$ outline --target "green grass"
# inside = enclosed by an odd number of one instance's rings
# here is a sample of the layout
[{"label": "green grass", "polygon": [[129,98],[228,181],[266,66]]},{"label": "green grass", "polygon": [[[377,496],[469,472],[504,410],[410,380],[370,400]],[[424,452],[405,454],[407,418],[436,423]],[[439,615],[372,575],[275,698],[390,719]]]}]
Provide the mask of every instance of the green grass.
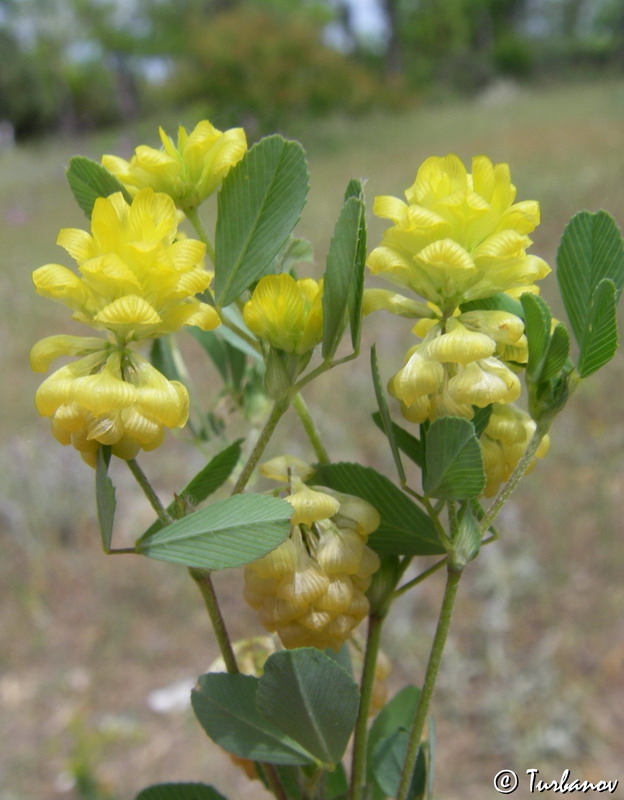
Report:
[{"label": "green grass", "polygon": [[[97,158],[103,151],[127,155],[138,141],[129,130],[107,132],[94,139],[49,142],[0,154],[0,253],[0,329],[3,363],[0,464],[3,478],[0,524],[3,537],[0,618],[4,642],[0,660],[0,728],[4,731],[0,770],[0,800],[67,797],[65,771],[79,760],[119,800],[127,798],[151,780],[183,779],[215,782],[232,800],[261,793],[232,771],[187,713],[159,716],[146,707],[147,692],[206,670],[216,651],[198,596],[183,570],[137,558],[107,558],[101,553],[93,511],[92,472],[49,436],[47,422],[36,419],[31,399],[41,378],[28,370],[28,351],[39,336],[73,331],[64,309],[33,294],[31,270],[47,262],[70,263],[54,242],[59,228],[86,225],[66,186],[63,167],[74,152]],[[540,768],[542,777],[556,779],[567,766],[576,776],[593,780],[619,777],[624,699],[620,690],[624,656],[622,619],[624,550],[621,540],[624,428],[621,412],[624,361],[622,354],[578,392],[554,432],[551,453],[521,488],[500,523],[505,536],[467,571],[435,708],[439,742],[438,796],[471,800],[490,796],[492,776],[502,768]],[[352,176],[366,178],[369,205],[376,194],[402,194],[426,156],[456,151],[464,160],[481,153],[509,162],[520,199],[540,199],[543,221],[535,236],[535,250],[552,264],[565,222],[580,208],[604,208],[624,220],[624,82],[608,82],[514,94],[494,105],[473,101],[418,108],[400,115],[294,124],[283,133],[300,138],[309,153],[311,172],[310,200],[298,230],[314,242],[320,273],[344,189]],[[358,365],[347,365],[312,386],[306,396],[336,460],[353,458],[391,472],[391,462],[369,420],[373,397],[365,354]],[[395,663],[392,685],[420,681],[440,593],[438,580],[405,597],[383,644]],[[200,465],[200,456],[174,439],[143,462],[165,498]],[[410,339],[409,322],[376,315],[366,322],[365,345],[376,340],[385,379],[398,368]],[[119,545],[129,544],[152,517],[119,465],[115,471],[120,503],[116,536]],[[227,573],[218,577],[235,636],[259,632],[252,613],[241,605],[237,580]],[[300,456],[310,456],[293,415],[288,414],[272,453],[290,445]],[[560,314],[554,277],[545,282],[544,293]],[[384,225],[371,217],[370,242],[373,247]],[[98,753],[95,765],[84,756],[85,742]]]}]

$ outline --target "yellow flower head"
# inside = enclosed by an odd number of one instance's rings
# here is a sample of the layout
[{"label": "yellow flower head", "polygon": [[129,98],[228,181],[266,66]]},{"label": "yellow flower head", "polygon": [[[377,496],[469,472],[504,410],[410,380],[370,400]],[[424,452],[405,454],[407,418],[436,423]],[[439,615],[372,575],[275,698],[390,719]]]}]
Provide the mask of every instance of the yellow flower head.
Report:
[{"label": "yellow flower head", "polygon": [[[483,493],[487,498],[496,494],[501,484],[507,481],[523,455],[535,430],[536,425],[529,415],[512,404],[506,405],[495,404],[487,426],[480,440],[486,479],[486,486]],[[542,458],[547,454],[550,444],[548,434],[541,441],[536,454],[536,458]],[[536,460],[530,466],[528,472],[535,466]]]},{"label": "yellow flower head", "polygon": [[203,266],[205,247],[200,241],[177,237],[177,213],[173,201],[166,195],[143,189],[128,206],[121,193],[95,200],[90,233],[80,229],[61,229],[57,241],[78,264],[79,275],[64,266],[51,263],[34,271],[33,280],[38,294],[63,302],[74,310],[74,318],[95,328],[109,330],[125,340],[159,336],[177,330],[183,325],[195,325],[205,330],[216,328],[220,321],[217,311],[194,296],[209,286],[212,276]]},{"label": "yellow flower head", "polygon": [[311,351],[321,341],[323,324],[322,309],[322,280],[318,283],[312,279],[295,280],[291,275],[285,274],[264,276],[258,283],[250,299],[246,304],[243,310],[244,321],[252,332],[261,339],[268,341],[273,348],[292,354],[302,355]]},{"label": "yellow flower head", "polygon": [[408,351],[405,364],[389,381],[389,392],[400,401],[403,415],[411,421],[418,423],[448,415],[473,418],[473,406],[484,407],[494,402],[502,404],[512,402],[518,398],[521,388],[519,379],[499,356],[513,346],[518,360],[525,359],[526,341],[521,320],[512,314],[496,311],[476,311],[458,315],[449,319],[444,330],[439,322],[431,325],[423,341]]},{"label": "yellow flower head", "polygon": [[205,120],[197,124],[190,134],[181,126],[178,132],[177,146],[161,127],[159,131],[163,149],[159,150],[143,145],[136,148],[135,154],[129,162],[117,156],[107,155],[102,156],[102,164],[121,181],[130,193],[134,194],[146,187],[168,194],[179,208],[185,211],[195,208],[217,189],[228,172],[243,156],[247,148],[246,137],[242,127],[220,132],[209,121]]},{"label": "yellow flower head", "polygon": [[[308,487],[288,469],[287,477],[292,484],[292,493],[285,498],[293,507],[291,536],[273,551],[245,567],[245,600],[259,613],[260,621],[267,630],[277,632],[286,648],[305,646],[339,649],[370,609],[366,594],[373,574],[379,567],[379,558],[366,544],[367,537],[379,526],[380,518],[376,510],[362,499],[329,490],[324,487]],[[284,475],[279,467],[276,475],[268,476],[281,481]],[[272,465],[290,457],[281,457],[268,463]]]},{"label": "yellow flower head", "polygon": [[454,308],[460,303],[527,286],[546,276],[550,269],[544,261],[525,252],[532,240],[527,236],[539,223],[539,204],[535,201],[514,202],[516,193],[507,164],[493,164],[485,155],[473,158],[471,175],[456,155],[428,158],[419,169],[415,182],[405,193],[407,202],[388,196],[376,197],[374,207],[375,214],[394,223],[384,234],[381,245],[372,251],[368,260],[370,270],[399,286],[408,288],[446,310]]},{"label": "yellow flower head", "polygon": [[134,352],[116,349],[108,341],[68,336],[45,339],[35,345],[31,354],[31,363],[36,370],[46,369],[52,359],[60,355],[83,355],[79,359],[60,368],[45,380],[38,389],[35,400],[39,414],[51,418],[53,435],[64,445],[72,444],[93,467],[98,447],[102,444],[111,446],[113,454],[125,459],[134,458],[140,449],[149,450],[156,448],[163,440],[164,428],[183,427],[188,417],[189,398],[186,388],[178,381],[169,381],[145,359]]}]

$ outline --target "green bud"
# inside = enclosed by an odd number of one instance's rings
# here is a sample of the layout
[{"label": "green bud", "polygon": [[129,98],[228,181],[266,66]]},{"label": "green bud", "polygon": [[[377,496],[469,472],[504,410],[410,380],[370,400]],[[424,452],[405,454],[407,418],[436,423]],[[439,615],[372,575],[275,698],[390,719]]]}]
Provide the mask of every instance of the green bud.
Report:
[{"label": "green bud", "polygon": [[401,573],[399,558],[396,556],[383,556],[378,570],[373,574],[371,583],[366,595],[370,604],[370,614],[384,617],[387,613]]},{"label": "green bud", "polygon": [[461,571],[466,565],[478,555],[481,544],[481,533],[479,524],[473,513],[470,503],[466,503],[460,510],[458,517],[458,529],[453,541],[449,555],[449,563],[450,567],[457,571]]}]

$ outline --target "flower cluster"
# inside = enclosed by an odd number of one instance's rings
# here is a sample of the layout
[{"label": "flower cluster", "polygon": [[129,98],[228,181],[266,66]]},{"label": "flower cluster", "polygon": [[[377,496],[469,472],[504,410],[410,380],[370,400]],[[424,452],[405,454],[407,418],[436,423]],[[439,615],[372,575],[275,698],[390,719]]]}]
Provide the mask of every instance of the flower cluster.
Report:
[{"label": "flower cluster", "polygon": [[542,259],[525,253],[532,240],[527,236],[539,223],[539,204],[535,201],[514,202],[517,189],[511,182],[508,164],[494,164],[485,156],[474,157],[470,175],[457,155],[428,158],[419,169],[414,184],[405,191],[407,203],[393,197],[383,196],[375,198],[374,210],[377,215],[395,223],[384,234],[381,245],[370,253],[368,265],[373,274],[380,275],[398,286],[410,289],[445,311],[452,310],[461,303],[490,296],[497,293],[525,288],[547,275],[550,269]]},{"label": "flower cluster", "polygon": [[318,490],[306,486],[298,476],[290,476],[292,491],[286,498],[293,507],[291,534],[288,539],[273,551],[245,568],[245,598],[251,607],[259,612],[260,621],[267,630],[276,632],[286,648],[306,646],[339,649],[368,612],[369,604],[364,592],[368,589],[373,573],[379,568],[379,558],[366,544],[367,537],[379,526],[379,515],[365,500],[324,489]]},{"label": "flower cluster", "polygon": [[203,266],[205,247],[201,242],[181,237],[177,230],[177,211],[171,198],[147,188],[138,192],[130,205],[120,193],[95,200],[90,233],[79,229],[62,229],[57,240],[78,263],[78,274],[62,265],[51,263],[34,271],[33,280],[38,293],[64,303],[73,310],[75,320],[106,333],[106,337],[49,336],[36,344],[31,353],[31,365],[35,371],[45,371],[58,356],[79,356],[78,360],[62,367],[41,384],[35,400],[40,415],[51,417],[53,434],[63,444],[73,444],[87,462],[93,465],[99,445],[110,445],[114,454],[126,459],[134,458],[140,448],[153,449],[162,442],[164,428],[183,427],[188,415],[188,393],[181,383],[169,380],[129,346],[135,341],[154,338],[177,330],[183,325],[196,325],[207,331],[221,323],[217,312],[195,296],[210,285],[211,275]]},{"label": "flower cluster", "polygon": [[220,322],[217,312],[194,296],[209,286],[212,276],[203,266],[205,246],[202,242],[179,236],[177,211],[170,197],[145,188],[128,204],[120,193],[96,200],[92,213],[91,233],[80,229],[61,229],[57,241],[77,263],[80,275],[60,264],[48,264],[34,271],[33,280],[38,294],[63,302],[73,310],[75,319],[97,329],[109,331],[127,341],[158,336],[178,330],[183,325],[196,325],[206,330],[215,328]]},{"label": "flower cluster", "polygon": [[[402,413],[408,420],[419,423],[452,414],[472,419],[475,407],[511,404],[520,396],[521,386],[517,373],[527,363],[528,353],[523,321],[515,314],[500,310],[475,309],[474,302],[505,292],[515,298],[526,291],[538,292],[535,281],[544,278],[551,270],[543,260],[526,252],[532,240],[527,236],[539,223],[539,207],[536,201],[515,202],[516,191],[506,164],[494,164],[484,156],[474,157],[470,174],[456,155],[428,158],[419,169],[414,184],[405,192],[407,203],[395,197],[376,197],[374,209],[378,216],[391,220],[393,225],[385,231],[381,244],[371,252],[367,264],[372,273],[398,286],[415,292],[425,303],[380,289],[365,292],[364,312],[384,309],[396,314],[421,318],[412,330],[422,339],[407,352],[404,365],[389,381],[389,392],[400,401]],[[488,484],[488,489],[509,477],[508,463],[503,457],[496,470],[502,477]],[[494,452],[487,439],[483,440],[484,458],[492,472]],[[472,302],[472,310],[464,310],[462,305]],[[522,448],[529,442],[523,433]]]},{"label": "flower cluster", "polygon": [[197,207],[216,190],[229,171],[245,154],[247,147],[245,132],[241,127],[222,132],[218,130],[208,121],[204,120],[189,134],[184,127],[179,126],[177,146],[163,129],[159,129],[163,150],[158,150],[141,144],[130,161],[113,155],[103,155],[102,164],[118,178],[132,196],[145,187],[168,194],[180,209],[187,212]]},{"label": "flower cluster", "polygon": [[473,406],[484,407],[492,403],[508,403],[517,400],[521,390],[520,382],[516,374],[504,363],[504,358],[519,363],[527,362],[527,344],[522,321],[515,315],[500,311],[478,310],[457,315],[447,321],[445,331],[439,322],[424,320],[417,326],[420,330],[430,327],[423,340],[408,351],[405,365],[391,378],[389,392],[400,401],[403,415],[411,421],[419,423],[448,415],[455,415],[471,418],[474,412]]}]

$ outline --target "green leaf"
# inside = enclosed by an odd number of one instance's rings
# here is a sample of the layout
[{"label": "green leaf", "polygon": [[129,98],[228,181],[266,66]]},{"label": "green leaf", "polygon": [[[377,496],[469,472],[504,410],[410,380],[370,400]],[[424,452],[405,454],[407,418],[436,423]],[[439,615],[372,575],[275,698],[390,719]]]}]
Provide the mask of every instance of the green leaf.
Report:
[{"label": "green leaf", "polygon": [[525,319],[525,332],[528,344],[528,362],[526,371],[528,380],[533,383],[537,383],[540,378],[550,342],[550,331],[552,315],[548,306],[544,300],[537,295],[526,293],[521,296]]},{"label": "green leaf", "polygon": [[475,497],[481,493],[485,485],[485,477],[480,445],[471,422],[463,418],[448,416],[434,421],[427,430],[425,442],[425,468],[423,476],[423,487],[426,495],[448,500]]},{"label": "green leaf", "polygon": [[564,324],[560,322],[554,328],[542,368],[540,378],[541,381],[550,381],[557,377],[567,362],[570,350],[570,339],[569,334]]},{"label": "green leaf", "polygon": [[259,558],[274,549],[286,539],[289,533],[292,508],[287,502],[278,498],[254,494],[240,494],[214,503],[207,507],[194,512],[152,533],[144,535],[137,543],[137,552],[152,558],[191,567],[215,570],[241,566]]},{"label": "green leaf", "polygon": [[[374,781],[382,791],[384,797],[396,797],[407,752],[409,740],[409,733],[404,730],[397,730],[377,743],[372,753],[372,762]],[[407,794],[408,800],[422,800],[426,790],[426,764],[424,754],[424,747],[420,746],[410,787]]]},{"label": "green leaf", "polygon": [[461,304],[460,309],[463,312],[474,310],[499,310],[511,313],[523,319],[523,309],[520,302],[505,293],[500,293],[484,298],[478,299]]},{"label": "green leaf", "polygon": [[167,783],[163,784],[154,785],[143,790],[136,796],[135,800],[226,800],[225,797],[210,786],[198,783]]},{"label": "green leaf", "polygon": [[304,150],[298,142],[288,141],[277,134],[260,140],[227,175],[218,196],[218,212],[215,243],[215,296],[219,307],[226,306],[235,300],[254,282],[270,269],[273,261],[286,242],[299,218],[304,205],[308,189],[308,172]]},{"label": "green leaf", "polygon": [[571,326],[582,354],[592,317],[591,303],[597,288],[603,279],[610,279],[615,286],[616,298],[620,295],[624,282],[624,249],[620,232],[613,218],[605,210],[594,213],[583,211],[575,215],[565,228],[557,255],[557,278]]},{"label": "green leaf", "polygon": [[610,279],[604,279],[597,285],[589,304],[585,335],[583,340],[578,367],[578,371],[581,378],[585,378],[596,371],[611,359],[616,353],[618,344],[617,323],[617,297],[615,284]]},{"label": "green leaf", "polygon": [[324,278],[322,303],[323,307],[323,333],[322,352],[323,358],[330,359],[336,352],[346,326],[350,298],[353,294],[355,284],[359,284],[363,266],[359,244],[364,206],[362,200],[351,196],[342,207],[330,244]]},{"label": "green leaf", "polygon": [[327,773],[325,780],[325,794],[328,800],[341,800],[341,798],[347,798],[348,790],[348,780],[343,764],[339,763],[336,769],[332,772]]},{"label": "green leaf", "polygon": [[[420,690],[411,684],[402,689],[383,707],[374,720],[369,734],[368,747],[370,755],[379,741],[399,729],[410,730],[420,695]],[[372,779],[372,770],[370,760],[368,766],[368,772]]]},{"label": "green leaf", "polygon": [[482,408],[473,406],[474,415],[471,421],[475,429],[475,434],[479,438],[488,426],[492,411],[492,406],[491,404]]},{"label": "green leaf", "polygon": [[394,429],[380,377],[377,359],[376,347],[374,344],[371,348],[371,371],[375,393],[379,410],[379,416],[382,430],[386,435],[401,483],[405,485],[406,479],[406,475],[402,464],[398,445],[394,436]]},{"label": "green leaf", "polygon": [[[185,503],[193,507],[198,505],[224,484],[236,466],[240,458],[243,439],[238,439],[216,455],[197,473],[177,496]],[[140,541],[164,527],[163,522],[158,518],[139,540]],[[167,508],[168,515],[174,516],[179,503],[175,500]]]},{"label": "green leaf", "polygon": [[212,458],[206,466],[196,474],[180,493],[180,497],[187,501],[193,506],[197,506],[224,484],[236,466],[240,458],[243,439],[238,439]]},{"label": "green leaf", "polygon": [[169,380],[176,380],[184,383],[177,367],[170,335],[153,340],[150,350],[150,360],[154,367],[160,372]]},{"label": "green leaf", "polygon": [[90,220],[94,204],[99,197],[106,197],[117,192],[122,192],[127,202],[131,203],[131,197],[118,179],[99,163],[82,156],[75,156],[70,159],[66,174],[70,188],[78,204]]},{"label": "green leaf", "polygon": [[290,273],[294,270],[295,265],[302,263],[314,263],[314,254],[312,244],[307,239],[295,237],[291,235],[287,240],[273,262],[271,272],[279,273],[283,272]]},{"label": "green leaf", "polygon": [[355,352],[360,346],[365,265],[367,254],[367,236],[366,213],[364,190],[361,181],[352,178],[345,194],[345,200],[352,196],[358,197],[362,203],[362,210],[358,238],[358,248],[355,258],[355,266],[348,308],[352,346]]},{"label": "green leaf", "polygon": [[108,468],[111,456],[111,448],[107,446],[102,446],[97,449],[96,462],[96,503],[99,526],[103,549],[106,553],[110,553],[116,505],[115,489],[108,475]]},{"label": "green leaf", "polygon": [[284,650],[271,655],[265,664],[263,674],[260,679],[256,699],[258,709],[264,717],[297,742],[323,764],[334,765],[340,760],[345,750],[357,717],[359,698],[358,687],[343,667],[320,650],[313,648],[300,648],[293,650]]},{"label": "green leaf", "polygon": [[[394,439],[400,450],[411,460],[419,466],[422,466],[423,458],[422,448],[420,440],[394,422],[391,425]],[[372,415],[373,421],[380,430],[385,433],[384,427],[382,423],[380,412],[374,412]]]},{"label": "green leaf", "polygon": [[286,765],[315,764],[315,758],[263,716],[257,708],[256,697],[259,681],[257,677],[239,674],[213,673],[201,676],[197,686],[191,693],[192,707],[200,723],[210,738],[227,751],[240,757],[263,762]]},{"label": "green leaf", "polygon": [[428,515],[421,509],[387,478],[371,468],[351,463],[342,462],[334,464],[316,466],[315,482],[345,493],[363,498],[376,508],[381,517],[381,525],[368,539],[367,544],[380,555],[430,555],[441,554],[446,552]]}]

